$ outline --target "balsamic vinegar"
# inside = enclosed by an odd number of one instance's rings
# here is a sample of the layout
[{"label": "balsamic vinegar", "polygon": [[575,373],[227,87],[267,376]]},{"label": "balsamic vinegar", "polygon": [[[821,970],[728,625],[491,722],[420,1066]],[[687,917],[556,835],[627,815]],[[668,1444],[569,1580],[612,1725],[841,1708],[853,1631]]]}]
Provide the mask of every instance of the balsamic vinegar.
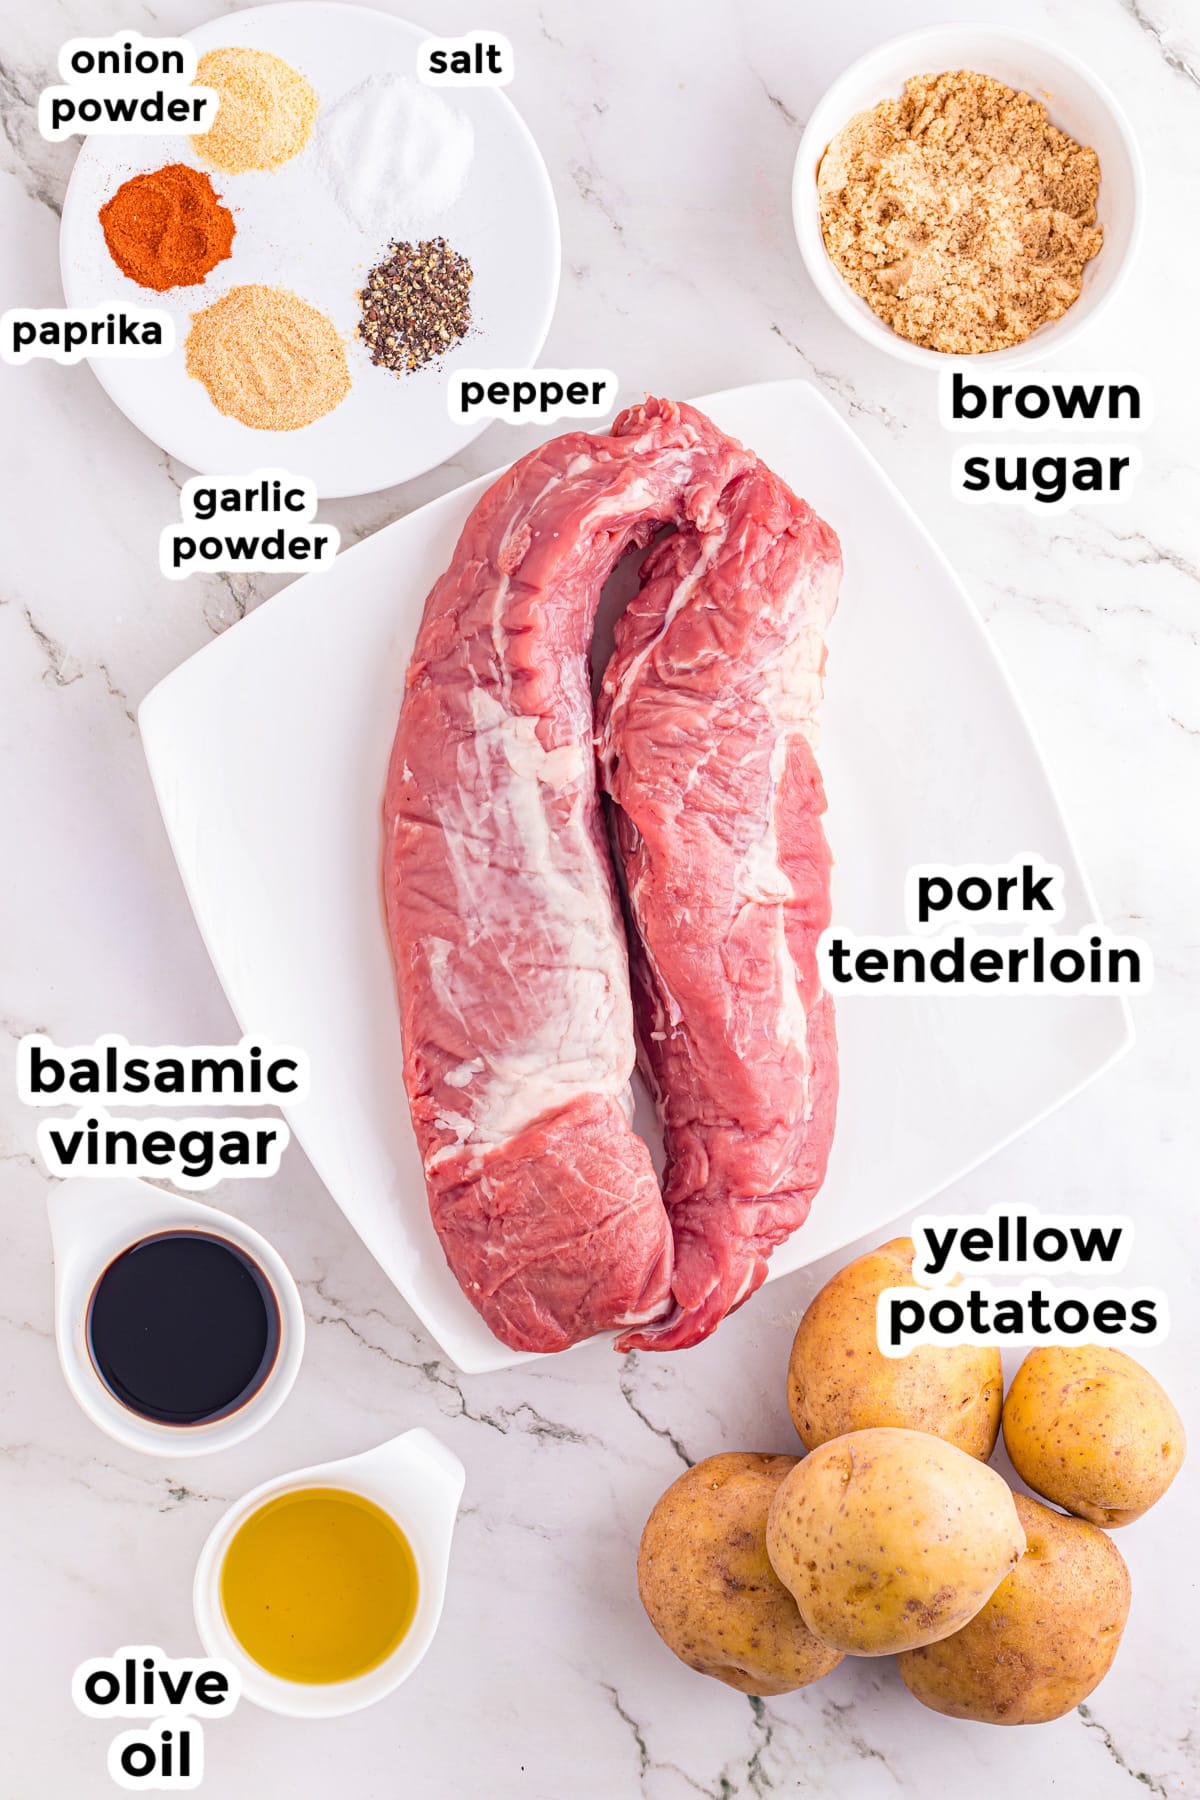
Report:
[{"label": "balsamic vinegar", "polygon": [[236,1244],[204,1231],[181,1230],[154,1234],[123,1251],[104,1270],[92,1295],[87,1318],[87,1347],[101,1379],[119,1401],[144,1418],[174,1426],[200,1425],[226,1417],[244,1405],[264,1384],[273,1366],[279,1345],[280,1315],[273,1289],[257,1263]]}]

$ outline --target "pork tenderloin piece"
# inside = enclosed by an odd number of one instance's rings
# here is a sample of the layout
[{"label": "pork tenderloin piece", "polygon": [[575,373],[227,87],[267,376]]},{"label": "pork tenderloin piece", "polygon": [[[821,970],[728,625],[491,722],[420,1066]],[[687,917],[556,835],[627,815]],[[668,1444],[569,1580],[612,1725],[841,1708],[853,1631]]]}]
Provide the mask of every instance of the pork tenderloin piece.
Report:
[{"label": "pork tenderloin piece", "polygon": [[[806,744],[816,692],[812,648],[781,649],[817,627],[819,607],[797,598],[820,541],[829,561],[833,536],[747,453],[692,408],[653,400],[622,415],[608,438],[573,432],[530,453],[483,496],[466,524],[449,569],[430,594],[413,656],[385,791],[385,900],[400,999],[406,1089],[424,1164],[433,1221],[456,1279],[498,1337],[516,1349],[554,1351],[603,1329],[625,1329],[627,1342],[694,1341],[761,1279],[757,1263],[806,1209],[832,1130],[833,1032],[808,971],[829,868],[819,824],[820,789]],[[638,817],[637,745],[646,745],[642,666],[663,666],[657,649],[684,614],[731,606],[739,569],[765,610],[790,620],[762,639],[744,629],[752,603],[735,606],[728,643],[735,660],[757,658],[769,706],[745,670],[733,682],[751,707],[754,775],[741,791],[761,840],[744,903],[763,905],[777,973],[759,967],[767,936],[733,914],[725,973],[733,998],[689,1010],[690,1060],[657,1051],[655,1009],[681,986],[675,971],[661,989],[652,973],[672,891],[682,895],[686,876],[655,891],[636,867],[629,833]],[[669,1144],[668,1205],[678,1212],[685,1285],[672,1291],[672,1232],[646,1147],[629,1126],[634,1030],[626,942],[597,786],[587,652],[602,583],[625,550],[646,544],[664,522],[678,534],[656,552],[609,676],[601,733],[636,920],[640,907],[650,936],[634,958],[645,1063],[655,1079]],[[735,1116],[756,1079],[730,1073],[748,1046],[759,1073],[781,1057],[771,1103]],[[679,911],[680,949],[720,917],[708,886]],[[688,1175],[696,1144],[726,1156],[724,1183]],[[641,629],[647,654],[618,682],[614,671]],[[691,1087],[676,1111],[661,1079],[677,1075]],[[800,1110],[787,1132],[771,1110],[793,1100]],[[793,719],[792,677],[801,678],[803,721]],[[667,1337],[636,1336],[668,1316]],[[628,741],[631,790],[618,781]],[[699,1320],[693,1337],[679,1326],[683,1312]],[[699,1277],[702,1244],[716,1273]],[[683,831],[670,854],[691,854]],[[719,708],[709,722],[733,729]],[[785,798],[768,805],[772,780]]]}]

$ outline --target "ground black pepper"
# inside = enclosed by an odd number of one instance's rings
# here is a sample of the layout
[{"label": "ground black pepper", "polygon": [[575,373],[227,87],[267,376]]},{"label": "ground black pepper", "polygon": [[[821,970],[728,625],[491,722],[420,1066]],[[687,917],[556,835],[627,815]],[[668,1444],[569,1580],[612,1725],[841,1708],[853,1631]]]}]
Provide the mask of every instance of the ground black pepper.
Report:
[{"label": "ground black pepper", "polygon": [[470,262],[449,246],[444,238],[439,237],[415,244],[392,240],[388,256],[371,269],[359,296],[362,311],[358,331],[375,365],[400,373],[418,369],[448,351],[467,331],[471,323],[470,290],[473,277]]}]

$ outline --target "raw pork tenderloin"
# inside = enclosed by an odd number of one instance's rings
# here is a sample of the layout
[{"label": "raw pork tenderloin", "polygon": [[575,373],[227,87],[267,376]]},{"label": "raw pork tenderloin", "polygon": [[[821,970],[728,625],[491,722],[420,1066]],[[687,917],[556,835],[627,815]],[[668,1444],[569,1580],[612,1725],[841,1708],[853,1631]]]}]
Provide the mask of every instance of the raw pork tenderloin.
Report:
[{"label": "raw pork tenderloin", "polygon": [[[500,1340],[521,1350],[553,1351],[604,1329],[625,1330],[621,1344],[671,1348],[699,1340],[762,1280],[770,1248],[801,1221],[823,1171],[833,1124],[836,1063],[829,1003],[817,988],[813,950],[828,909],[828,858],[819,821],[823,800],[810,749],[823,625],[832,609],[838,568],[834,536],[749,454],[691,408],[653,400],[622,415],[608,439],[573,432],[531,452],[481,498],[425,608],[391,759],[385,798],[385,900],[401,1007],[405,1078],[436,1230],[458,1282]],[[634,1034],[627,950],[596,780],[588,652],[599,591],[616,561],[667,523],[677,530],[652,553],[604,683],[600,739],[633,921],[638,1028],[667,1134],[667,1208],[647,1151],[629,1123]]]}]

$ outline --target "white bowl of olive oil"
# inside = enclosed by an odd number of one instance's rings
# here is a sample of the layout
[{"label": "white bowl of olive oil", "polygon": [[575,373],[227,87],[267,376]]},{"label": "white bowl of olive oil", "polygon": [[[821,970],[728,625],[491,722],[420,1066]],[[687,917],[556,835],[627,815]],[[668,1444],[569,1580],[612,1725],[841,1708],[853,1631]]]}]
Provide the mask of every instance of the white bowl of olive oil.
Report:
[{"label": "white bowl of olive oil", "polygon": [[193,1598],[197,1629],[208,1654],[228,1660],[241,1672],[243,1697],[270,1711],[292,1716],[327,1717],[358,1711],[389,1694],[415,1670],[433,1641],[443,1606],[452,1536],[466,1474],[459,1460],[429,1432],[417,1428],[358,1456],[291,1472],[259,1486],[234,1505],[212,1530],[197,1564]]}]

